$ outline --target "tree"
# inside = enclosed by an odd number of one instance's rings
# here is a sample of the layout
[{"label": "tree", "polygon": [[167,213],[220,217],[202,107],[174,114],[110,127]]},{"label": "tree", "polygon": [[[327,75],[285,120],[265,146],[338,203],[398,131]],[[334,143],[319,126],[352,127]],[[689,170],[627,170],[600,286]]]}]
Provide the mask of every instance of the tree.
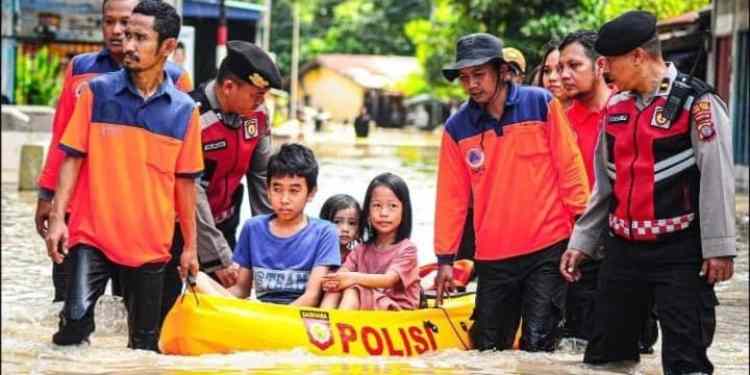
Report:
[{"label": "tree", "polygon": [[[343,53],[366,54],[403,55],[409,56],[414,54],[415,46],[405,34],[404,26],[410,19],[428,17],[430,9],[430,0],[324,0],[298,1],[301,7],[300,37],[301,41],[300,61],[304,64],[322,53]],[[292,20],[291,5],[295,0],[276,0],[273,2],[272,17],[271,49],[277,56],[277,60],[284,76],[290,72]]]},{"label": "tree", "polygon": [[519,49],[524,53],[529,69],[539,63],[541,48],[549,39],[560,39],[570,32],[581,29],[597,30],[604,22],[628,10],[639,9],[651,11],[660,19],[671,17],[706,6],[710,0],[558,0],[554,1],[528,0],[521,2],[510,0],[434,0],[430,17],[410,21],[406,27],[406,34],[416,46],[416,55],[425,70],[421,77],[411,77],[401,86],[410,94],[430,92],[444,99],[464,97],[459,87],[448,83],[441,75],[441,68],[454,60],[455,41],[462,35],[478,32],[487,32],[501,37],[505,44]]},{"label": "tree", "polygon": [[607,0],[605,5],[602,10],[602,16],[604,20],[611,19],[627,11],[636,9],[649,11],[655,14],[657,19],[661,20],[683,14],[692,11],[698,10],[710,4],[710,0]]}]

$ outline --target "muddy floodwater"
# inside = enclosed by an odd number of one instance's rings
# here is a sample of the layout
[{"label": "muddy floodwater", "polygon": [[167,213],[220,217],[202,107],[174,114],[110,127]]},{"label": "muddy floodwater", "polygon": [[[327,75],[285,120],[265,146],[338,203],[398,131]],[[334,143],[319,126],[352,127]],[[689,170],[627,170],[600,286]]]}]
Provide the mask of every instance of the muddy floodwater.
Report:
[{"label": "muddy floodwater", "polygon": [[[96,308],[96,330],[89,345],[73,347],[58,347],[51,344],[51,336],[57,328],[57,314],[62,305],[52,303],[51,265],[42,241],[34,231],[33,214],[36,197],[34,192],[17,192],[15,185],[2,184],[2,374],[172,374],[203,373],[323,374],[661,374],[660,349],[661,341],[657,343],[655,355],[643,355],[641,363],[602,367],[592,367],[581,364],[582,352],[569,345],[554,353],[444,351],[415,358],[383,358],[321,357],[299,350],[280,352],[255,352],[195,357],[170,356],[126,349],[127,335],[124,309],[120,300],[108,294],[102,298]],[[344,148],[335,146],[315,146],[320,160],[319,192],[308,208],[308,214],[316,216],[324,200],[334,193],[349,193],[361,201],[368,183],[377,174],[388,171],[398,174],[406,180],[411,191],[414,209],[414,242],[419,246],[419,264],[435,261],[431,246],[434,214],[436,147],[397,147],[354,145]],[[720,284],[716,287],[721,305],[717,309],[718,326],[709,354],[718,374],[747,374],[749,365],[747,209],[745,201],[744,212],[738,215],[739,234],[739,255],[735,262],[736,274],[731,281]]]}]

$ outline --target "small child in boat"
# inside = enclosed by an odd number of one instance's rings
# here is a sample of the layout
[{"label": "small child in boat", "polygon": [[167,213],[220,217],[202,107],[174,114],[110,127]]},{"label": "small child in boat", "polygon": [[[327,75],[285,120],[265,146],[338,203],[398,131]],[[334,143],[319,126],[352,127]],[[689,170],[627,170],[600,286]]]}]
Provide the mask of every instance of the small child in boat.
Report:
[{"label": "small child in boat", "polygon": [[344,262],[351,251],[361,240],[363,233],[363,227],[361,224],[360,218],[362,211],[360,206],[356,199],[346,194],[338,194],[332,196],[326,200],[321,209],[319,218],[333,222],[336,226],[338,232],[341,258],[342,263]]},{"label": "small child in boat", "polygon": [[412,211],[408,187],[400,177],[390,173],[385,173],[374,178],[367,190],[363,207],[362,221],[366,223],[365,242],[352,251],[338,271],[323,277],[323,288],[326,293],[320,308],[358,309],[369,310],[391,310],[414,309],[418,307],[420,290],[417,263],[417,248],[409,239],[412,226]]},{"label": "small child in boat", "polygon": [[247,220],[243,226],[234,253],[234,260],[240,267],[237,283],[227,290],[204,273],[199,273],[196,279],[196,289],[202,293],[248,298],[253,288],[259,301],[304,306],[318,306],[322,295],[321,285],[322,277],[329,272],[329,267],[340,266],[339,242],[335,226],[327,221],[307,217],[304,213],[304,208],[313,198],[317,190],[318,164],[311,149],[298,144],[282,145],[279,151],[270,157],[267,169],[268,197],[273,210],[273,214],[256,216]]}]

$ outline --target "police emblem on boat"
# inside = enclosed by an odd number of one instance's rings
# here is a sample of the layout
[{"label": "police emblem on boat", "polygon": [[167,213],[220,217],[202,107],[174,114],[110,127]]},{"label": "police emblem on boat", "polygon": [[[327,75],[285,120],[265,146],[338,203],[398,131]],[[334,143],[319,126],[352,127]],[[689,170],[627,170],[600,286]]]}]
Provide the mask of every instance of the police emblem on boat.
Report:
[{"label": "police emblem on boat", "polygon": [[331,330],[329,316],[327,312],[319,311],[309,311],[301,310],[300,315],[304,322],[309,339],[311,343],[321,350],[326,350],[334,344],[333,335]]},{"label": "police emblem on boat", "polygon": [[466,155],[466,161],[472,170],[477,171],[482,168],[485,161],[485,155],[482,149],[478,147],[473,148],[469,149]]}]

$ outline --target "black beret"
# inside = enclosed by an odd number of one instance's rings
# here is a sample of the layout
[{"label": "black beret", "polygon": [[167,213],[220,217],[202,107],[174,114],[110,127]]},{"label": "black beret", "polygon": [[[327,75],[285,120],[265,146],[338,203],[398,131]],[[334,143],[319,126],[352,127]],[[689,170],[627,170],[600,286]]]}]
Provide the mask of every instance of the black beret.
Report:
[{"label": "black beret", "polygon": [[594,47],[597,52],[604,56],[615,56],[622,55],[636,48],[641,46],[656,34],[656,17],[651,13],[644,11],[629,11],[606,23],[599,29],[597,40]]},{"label": "black beret", "polygon": [[277,89],[281,89],[281,76],[278,68],[269,55],[260,48],[249,42],[237,40],[227,41],[227,55],[221,63],[221,67],[226,67],[229,71],[243,80],[262,88],[269,87]]}]

